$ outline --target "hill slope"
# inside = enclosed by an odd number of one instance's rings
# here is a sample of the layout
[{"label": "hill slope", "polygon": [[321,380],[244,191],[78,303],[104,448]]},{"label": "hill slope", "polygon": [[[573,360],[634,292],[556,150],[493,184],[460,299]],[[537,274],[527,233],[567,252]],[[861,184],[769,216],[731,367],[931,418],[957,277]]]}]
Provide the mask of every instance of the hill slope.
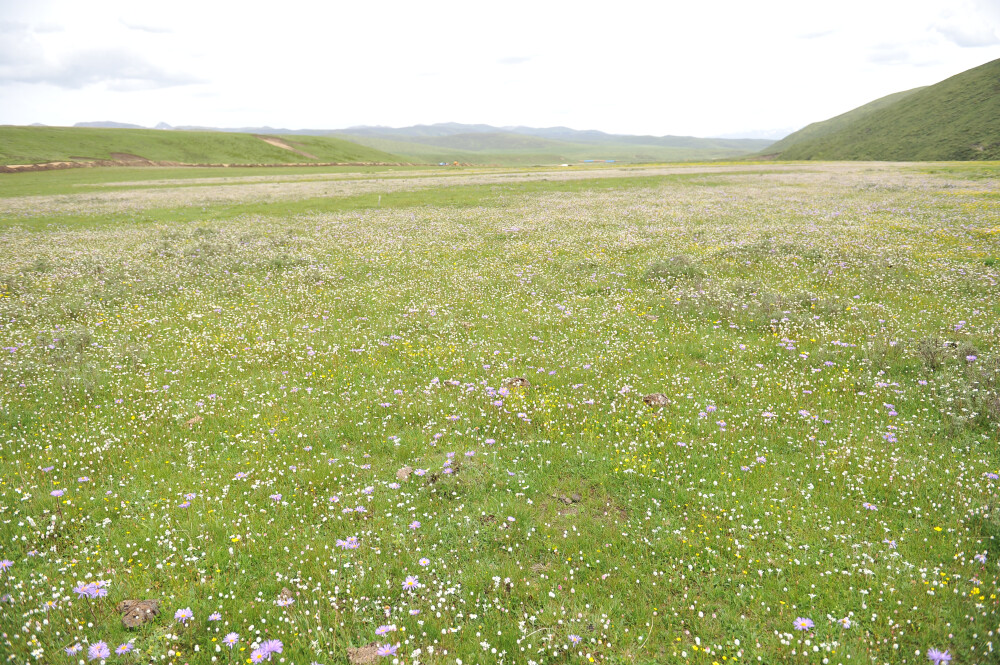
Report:
[{"label": "hill slope", "polygon": [[1000,60],[995,60],[952,77],[934,85],[891,95],[829,120],[811,125],[781,140],[766,150],[767,154],[783,159],[798,160],[820,159],[825,160],[975,160],[1000,159]]},{"label": "hill slope", "polygon": [[404,162],[397,156],[334,137],[320,136],[269,136],[216,132],[165,131],[138,129],[0,126],[0,164],[32,164],[59,161],[77,161],[127,159],[131,156],[155,162],[174,162],[184,164],[263,164],[345,162]]}]

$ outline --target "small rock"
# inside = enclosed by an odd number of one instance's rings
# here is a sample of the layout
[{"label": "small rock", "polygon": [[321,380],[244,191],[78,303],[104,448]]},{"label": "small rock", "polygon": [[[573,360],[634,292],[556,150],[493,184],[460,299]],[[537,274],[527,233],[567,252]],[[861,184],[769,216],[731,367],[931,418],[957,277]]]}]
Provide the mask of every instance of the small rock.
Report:
[{"label": "small rock", "polygon": [[288,589],[287,587],[283,587],[280,592],[278,596],[279,600],[283,600],[287,601],[290,600],[294,600],[294,596],[293,592]]},{"label": "small rock", "polygon": [[578,503],[582,500],[582,496],[578,493],[573,493],[570,498],[571,498],[572,503]]},{"label": "small rock", "polygon": [[396,471],[396,478],[401,481],[405,481],[408,480],[413,471],[413,468],[409,466],[405,466]]},{"label": "small rock", "polygon": [[560,499],[563,503],[567,504],[567,505],[572,503],[572,502],[571,498],[565,496],[561,496]]},{"label": "small rock", "polygon": [[150,621],[159,614],[160,601],[156,600],[124,600],[116,606],[117,611],[121,613],[123,625],[129,629],[137,628]]},{"label": "small rock", "polygon": [[522,388],[526,389],[530,388],[530,382],[526,378],[522,377],[512,377],[506,378],[503,382],[507,387],[514,388]]},{"label": "small rock", "polygon": [[373,642],[364,646],[356,648],[347,647],[348,660],[351,665],[368,665],[377,662],[379,658],[377,651],[379,647],[379,643]]},{"label": "small rock", "polygon": [[644,403],[650,406],[662,407],[670,404],[670,400],[664,393],[654,393],[646,395],[643,399]]},{"label": "small rock", "polygon": [[195,416],[185,422],[185,426],[190,429],[196,424],[201,423],[204,419],[200,416]]}]

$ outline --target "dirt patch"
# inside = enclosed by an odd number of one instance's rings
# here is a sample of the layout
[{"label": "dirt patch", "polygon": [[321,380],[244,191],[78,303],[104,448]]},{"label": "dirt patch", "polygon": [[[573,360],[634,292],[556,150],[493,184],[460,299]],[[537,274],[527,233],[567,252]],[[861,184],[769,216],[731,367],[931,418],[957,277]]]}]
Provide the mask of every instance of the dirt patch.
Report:
[{"label": "dirt patch", "polygon": [[274,137],[258,135],[254,135],[259,139],[270,145],[287,150],[307,158],[319,161],[319,158],[307,152],[297,149],[285,141]]},{"label": "dirt patch", "polygon": [[357,648],[347,647],[348,660],[351,665],[366,665],[377,662],[380,659],[377,652],[379,647],[378,643],[373,643]]}]

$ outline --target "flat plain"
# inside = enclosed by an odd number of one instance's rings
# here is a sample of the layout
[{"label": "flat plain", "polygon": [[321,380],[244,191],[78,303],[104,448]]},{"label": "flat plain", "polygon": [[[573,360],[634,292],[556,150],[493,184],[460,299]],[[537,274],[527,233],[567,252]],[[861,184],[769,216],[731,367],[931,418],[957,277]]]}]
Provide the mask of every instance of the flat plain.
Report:
[{"label": "flat plain", "polygon": [[[946,651],[955,663],[997,663],[1000,587],[1000,164],[752,163],[586,169],[84,169],[0,176],[0,649],[4,662],[311,663],[925,663]],[[134,630],[122,625],[119,602],[158,600],[159,614]]]}]

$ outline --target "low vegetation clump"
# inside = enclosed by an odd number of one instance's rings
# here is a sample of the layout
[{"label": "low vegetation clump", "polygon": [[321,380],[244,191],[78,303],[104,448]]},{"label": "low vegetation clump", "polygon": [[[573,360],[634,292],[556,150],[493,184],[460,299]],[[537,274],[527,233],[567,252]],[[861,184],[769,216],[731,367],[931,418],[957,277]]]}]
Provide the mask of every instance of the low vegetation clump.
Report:
[{"label": "low vegetation clump", "polygon": [[283,180],[122,187],[110,193],[51,194],[0,202],[0,460],[0,648],[5,662],[312,663],[992,663],[1000,646],[1000,407],[1000,271],[985,259],[1000,256],[996,181],[941,169],[809,165],[777,172],[743,166],[680,175],[510,184],[467,176],[411,195],[360,180],[354,198],[271,199]]}]

